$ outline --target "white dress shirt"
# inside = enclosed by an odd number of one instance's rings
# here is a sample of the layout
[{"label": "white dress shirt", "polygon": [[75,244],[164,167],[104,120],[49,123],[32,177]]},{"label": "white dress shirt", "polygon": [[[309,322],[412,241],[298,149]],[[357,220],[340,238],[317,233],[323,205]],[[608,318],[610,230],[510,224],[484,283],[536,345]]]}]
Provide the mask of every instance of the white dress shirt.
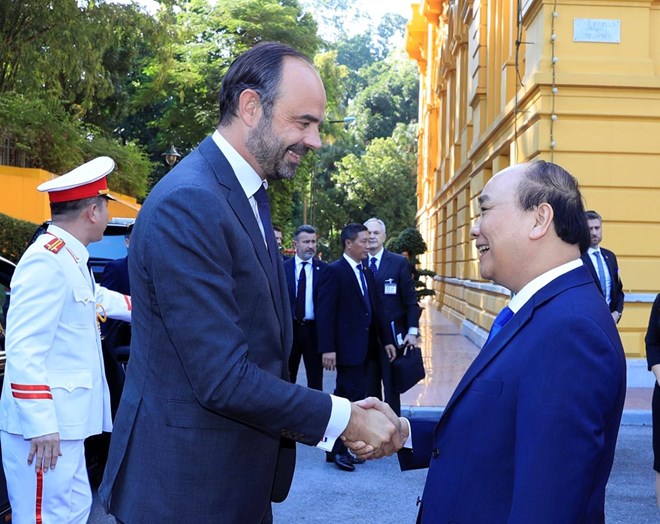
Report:
[{"label": "white dress shirt", "polygon": [[263,237],[267,246],[264,228],[259,212],[257,202],[254,195],[259,189],[262,184],[268,190],[268,182],[262,179],[250,165],[217,130],[213,133],[212,138],[228,161],[234,172],[246,196],[254,214]]},{"label": "white dress shirt", "polygon": [[[359,286],[363,293],[363,295],[367,296],[368,289],[363,288],[363,280],[361,276],[362,266],[363,268],[362,262],[357,262],[345,253],[343,255],[344,258],[349,264],[353,269],[353,272],[357,280]],[[366,286],[366,277],[364,280]]]},{"label": "white dress shirt", "polygon": [[601,260],[604,272],[605,282],[605,298],[608,305],[610,304],[611,300],[611,285],[612,281],[608,266],[602,251],[598,248],[588,247],[588,253],[592,263],[598,276],[600,277],[598,265],[598,261],[595,253],[598,252]]},{"label": "white dress shirt", "polygon": [[304,320],[314,320],[315,316],[314,312],[313,295],[313,281],[314,275],[312,259],[307,260],[303,260],[296,254],[294,258],[295,262],[295,272],[296,298],[298,295],[298,284],[303,262],[306,262],[305,269],[306,280],[305,297],[305,315]]}]

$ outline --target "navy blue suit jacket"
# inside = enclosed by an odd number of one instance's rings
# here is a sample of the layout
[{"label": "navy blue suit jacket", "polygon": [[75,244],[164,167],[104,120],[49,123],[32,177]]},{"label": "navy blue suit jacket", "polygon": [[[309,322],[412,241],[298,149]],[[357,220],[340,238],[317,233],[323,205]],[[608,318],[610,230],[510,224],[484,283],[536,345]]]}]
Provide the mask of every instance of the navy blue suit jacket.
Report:
[{"label": "navy blue suit jacket", "polygon": [[[363,270],[367,283],[371,305],[368,306],[353,269],[343,256],[328,266],[319,284],[316,320],[318,343],[318,349],[320,353],[336,352],[337,364],[343,366],[355,366],[364,364],[371,344],[370,335],[375,332],[383,343],[391,343],[392,338],[385,330],[385,323],[380,312],[380,303],[375,289],[376,285],[371,271],[363,266]],[[371,332],[373,316],[375,331]]]},{"label": "navy blue suit jacket", "polygon": [[[296,294],[295,263],[295,257],[291,257],[283,261],[283,264],[285,273],[292,316],[295,316]],[[313,267],[312,288],[312,298],[315,309],[315,317],[316,315],[316,307],[318,292],[319,281],[322,275],[324,270],[328,265],[327,263],[315,257],[311,261]]]},{"label": "navy blue suit jacket", "polygon": [[[183,518],[188,522],[261,522],[270,515],[270,500],[284,497],[291,481],[296,457],[292,439],[314,446],[322,439],[331,413],[331,399],[327,394],[289,383],[288,361],[292,340],[292,324],[282,261],[273,266],[253,210],[229,163],[210,136],[168,173],[148,195],[133,229],[129,260],[133,301],[131,357],[122,398],[116,417],[104,479],[99,492],[104,503],[122,522],[165,522]],[[145,478],[155,479],[156,484],[144,482]]]},{"label": "navy blue suit jacket", "polygon": [[[611,277],[610,292],[610,303],[609,307],[611,312],[617,311],[621,314],[623,309],[625,296],[619,272],[618,262],[615,255],[612,251],[599,247],[599,248],[606,263]],[[586,266],[589,270],[597,286],[598,290],[602,293],[600,286],[600,281],[596,269],[587,251],[581,257]]]},{"label": "navy blue suit jacket", "polygon": [[611,470],[626,388],[626,366],[623,350],[615,324],[587,269],[582,266],[559,277],[537,292],[482,350],[459,383],[438,423],[412,420],[413,451],[405,450],[398,454],[403,469],[430,466],[422,501],[422,522],[553,524],[561,522],[604,523],[605,488]]},{"label": "navy blue suit jacket", "polygon": [[108,262],[105,266],[102,277],[101,285],[105,288],[119,292],[125,295],[130,295],[130,284],[128,266],[128,256]]},{"label": "navy blue suit jacket", "polygon": [[[401,329],[404,338],[410,327],[419,327],[419,319],[420,311],[415,292],[414,284],[409,270],[408,259],[384,249],[375,279],[378,294],[381,302],[384,320],[388,323],[394,321],[397,328]],[[391,282],[396,284],[397,290],[396,294],[385,294],[385,282]]]}]

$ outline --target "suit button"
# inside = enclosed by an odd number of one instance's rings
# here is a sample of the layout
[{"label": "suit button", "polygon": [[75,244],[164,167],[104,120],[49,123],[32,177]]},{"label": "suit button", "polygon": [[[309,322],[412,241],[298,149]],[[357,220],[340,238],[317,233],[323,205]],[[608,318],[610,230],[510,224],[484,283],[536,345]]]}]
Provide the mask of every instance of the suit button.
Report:
[{"label": "suit button", "polygon": [[440,453],[439,449],[436,448],[432,450],[432,456],[435,460],[436,459],[439,457]]},{"label": "suit button", "polygon": [[416,506],[420,506],[421,502],[422,504],[422,500],[418,495],[416,502]]}]

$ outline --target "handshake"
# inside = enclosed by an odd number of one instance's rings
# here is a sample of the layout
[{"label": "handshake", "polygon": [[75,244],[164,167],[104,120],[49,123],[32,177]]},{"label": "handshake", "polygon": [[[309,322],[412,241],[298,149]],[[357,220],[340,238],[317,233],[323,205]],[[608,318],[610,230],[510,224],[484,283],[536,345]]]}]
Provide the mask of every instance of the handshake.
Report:
[{"label": "handshake", "polygon": [[361,401],[351,403],[351,416],[347,427],[341,436],[342,441],[358,458],[367,459],[376,459],[391,455],[402,448],[409,436],[409,426],[407,420],[397,416],[387,404],[373,397],[369,397]]}]

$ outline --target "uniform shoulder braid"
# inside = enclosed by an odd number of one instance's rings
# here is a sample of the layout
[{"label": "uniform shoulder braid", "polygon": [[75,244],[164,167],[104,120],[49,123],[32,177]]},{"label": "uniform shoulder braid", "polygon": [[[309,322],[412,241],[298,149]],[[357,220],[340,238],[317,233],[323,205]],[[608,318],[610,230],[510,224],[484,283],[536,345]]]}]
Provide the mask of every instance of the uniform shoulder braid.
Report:
[{"label": "uniform shoulder braid", "polygon": [[61,239],[53,235],[53,238],[43,245],[45,249],[54,253],[59,253],[61,249],[65,246],[65,242]]}]

